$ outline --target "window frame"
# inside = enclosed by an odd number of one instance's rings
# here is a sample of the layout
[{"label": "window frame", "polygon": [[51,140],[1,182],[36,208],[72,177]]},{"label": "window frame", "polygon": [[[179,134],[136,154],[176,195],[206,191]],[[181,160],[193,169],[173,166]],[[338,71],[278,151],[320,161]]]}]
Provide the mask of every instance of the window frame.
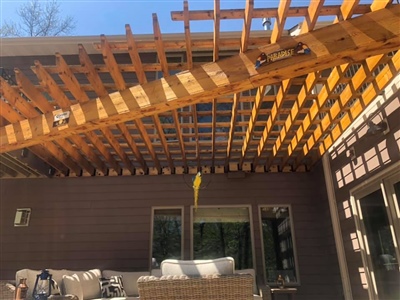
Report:
[{"label": "window frame", "polygon": [[154,233],[154,220],[155,210],[168,210],[179,209],[181,212],[181,255],[180,259],[183,259],[184,255],[184,206],[152,206],[151,208],[151,212],[150,233],[150,239],[149,260],[149,270],[152,270],[153,245]]},{"label": "window frame", "polygon": [[[250,204],[245,204],[241,205],[240,204],[236,205],[204,205],[198,206],[198,209],[205,208],[247,208],[249,213],[250,231],[251,242],[252,260],[253,267],[251,268],[255,270],[256,273],[256,267],[257,263],[255,254],[254,228],[253,224],[252,209],[252,205]],[[191,219],[190,226],[190,259],[193,260],[194,258],[194,232],[193,228],[194,222],[194,205],[190,205],[190,221]],[[235,269],[236,271],[236,266]]]},{"label": "window frame", "polygon": [[393,185],[400,177],[400,160],[384,170],[362,182],[350,190],[350,202],[356,230],[357,238],[359,244],[361,257],[365,273],[366,280],[368,287],[368,292],[369,298],[375,300],[380,298],[377,292],[376,282],[374,274],[370,274],[373,269],[371,257],[366,253],[370,251],[366,247],[367,241],[364,237],[366,233],[364,222],[360,220],[360,216],[362,216],[360,204],[360,199],[377,190],[381,190],[386,208],[389,224],[392,229],[392,236],[398,261],[400,258],[400,253],[399,244],[396,245],[398,236],[400,239],[400,226],[399,222],[395,222],[396,211],[394,211],[394,207],[399,207],[394,203],[394,196],[393,198],[394,189]]},{"label": "window frame", "polygon": [[298,258],[296,242],[296,238],[294,226],[292,204],[261,204],[257,206],[258,212],[259,221],[260,243],[262,258],[263,273],[265,282],[268,285],[276,285],[276,282],[268,282],[267,277],[265,259],[265,255],[263,235],[262,228],[262,220],[261,209],[265,207],[288,207],[289,209],[290,222],[292,238],[292,244],[294,260],[295,268],[296,268],[295,272],[297,280],[296,282],[285,283],[286,286],[300,286],[301,284],[300,273],[298,263]]}]

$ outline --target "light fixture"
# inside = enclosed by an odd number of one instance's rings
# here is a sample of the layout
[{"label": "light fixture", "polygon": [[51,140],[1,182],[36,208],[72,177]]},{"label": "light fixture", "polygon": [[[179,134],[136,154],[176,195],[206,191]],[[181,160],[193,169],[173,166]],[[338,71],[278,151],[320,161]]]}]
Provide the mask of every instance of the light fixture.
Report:
[{"label": "light fixture", "polygon": [[45,269],[39,274],[37,274],[35,284],[33,289],[33,293],[32,295],[35,300],[47,300],[48,298],[51,294],[51,290],[52,276],[47,269]]},{"label": "light fixture", "polygon": [[367,122],[368,130],[367,129],[367,134],[371,135],[375,135],[381,133],[387,134],[389,131],[389,127],[386,119],[382,119],[381,122],[380,122],[376,124],[372,121],[371,120]]}]

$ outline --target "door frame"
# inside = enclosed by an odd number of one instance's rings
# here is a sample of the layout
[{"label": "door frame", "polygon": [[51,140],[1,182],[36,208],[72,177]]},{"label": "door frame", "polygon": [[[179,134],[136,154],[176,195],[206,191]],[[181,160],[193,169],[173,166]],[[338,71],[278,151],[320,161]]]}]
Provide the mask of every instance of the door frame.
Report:
[{"label": "door frame", "polygon": [[362,215],[360,203],[361,198],[377,190],[381,190],[386,208],[386,210],[397,257],[397,261],[400,261],[400,256],[399,241],[400,233],[399,222],[396,221],[396,215],[399,215],[399,210],[398,203],[395,203],[393,185],[400,176],[400,161],[382,171],[361,183],[354,188],[350,190],[350,201],[356,229],[364,270],[368,286],[368,291],[369,299],[374,300],[379,300],[375,277],[374,275],[372,262],[369,253],[365,227],[362,219]]}]

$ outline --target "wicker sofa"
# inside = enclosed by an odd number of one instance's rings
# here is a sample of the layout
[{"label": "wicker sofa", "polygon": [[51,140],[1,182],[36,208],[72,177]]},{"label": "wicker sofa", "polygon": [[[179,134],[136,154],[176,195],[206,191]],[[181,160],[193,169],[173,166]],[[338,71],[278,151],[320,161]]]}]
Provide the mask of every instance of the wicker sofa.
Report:
[{"label": "wicker sofa", "polygon": [[138,279],[138,285],[140,300],[229,300],[253,300],[253,277],[249,274],[241,274],[223,275],[216,274],[212,275],[206,275],[199,277],[190,277],[186,275],[168,275],[159,277],[151,276],[143,276]]},{"label": "wicker sofa", "polygon": [[161,264],[161,276],[143,276],[138,279],[138,288],[140,300],[199,300],[239,299],[248,300],[253,300],[270,299],[270,292],[269,287],[260,283],[256,278],[254,269],[240,270],[234,270],[234,259],[230,257],[207,260],[176,260],[170,259],[164,260]]}]

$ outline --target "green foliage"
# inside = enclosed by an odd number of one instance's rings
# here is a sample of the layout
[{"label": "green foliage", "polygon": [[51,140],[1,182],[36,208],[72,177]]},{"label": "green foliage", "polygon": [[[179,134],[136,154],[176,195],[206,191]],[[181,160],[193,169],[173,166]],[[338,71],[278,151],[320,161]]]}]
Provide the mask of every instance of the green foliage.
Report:
[{"label": "green foliage", "polygon": [[154,217],[153,248],[153,252],[152,257],[155,258],[158,263],[160,263],[165,259],[181,259],[181,220],[176,217],[161,215]]},{"label": "green foliage", "polygon": [[193,228],[194,234],[193,240],[194,248],[194,259],[212,259],[221,257],[230,256],[235,259],[235,269],[245,269],[253,267],[251,241],[250,224],[247,222],[204,222],[202,223],[195,223]]}]

